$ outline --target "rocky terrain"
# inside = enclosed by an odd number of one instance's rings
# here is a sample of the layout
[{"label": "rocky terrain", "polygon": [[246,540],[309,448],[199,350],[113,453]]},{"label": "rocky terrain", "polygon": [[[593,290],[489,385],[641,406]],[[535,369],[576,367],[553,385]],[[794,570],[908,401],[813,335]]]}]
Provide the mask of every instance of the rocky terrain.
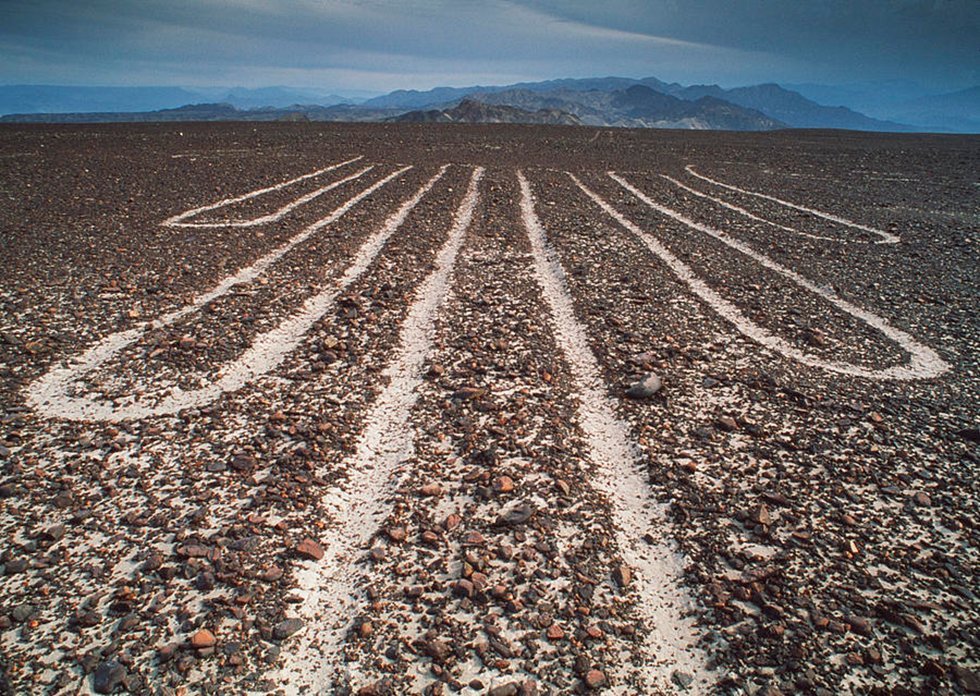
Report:
[{"label": "rocky terrain", "polygon": [[462,123],[479,124],[500,123],[554,125],[582,125],[581,120],[574,115],[554,108],[542,108],[532,111],[508,105],[491,105],[472,99],[464,99],[453,108],[413,111],[391,118],[390,121],[402,123]]},{"label": "rocky terrain", "polygon": [[980,689],[978,490],[980,355],[976,138],[807,133],[706,133],[530,126],[186,123],[79,126],[0,126],[0,535],[0,690],[10,693],[695,694],[977,693]]},{"label": "rocky terrain", "polygon": [[[203,90],[211,98],[186,102],[191,93],[181,89],[109,88],[102,94],[98,88],[0,86],[0,121],[36,123],[167,122],[178,121],[294,121],[299,120],[353,122],[386,121],[417,123],[518,123],[548,125],[581,125],[638,128],[757,131],[791,128],[831,128],[876,131],[915,131],[914,127],[872,118],[842,106],[825,106],[773,83],[728,89],[713,85],[683,85],[650,78],[608,78],[563,79],[499,86],[441,87],[425,91],[401,90],[353,104],[334,95],[319,96],[283,88],[219,90]],[[932,105],[940,111],[948,105],[951,117],[969,111],[970,94],[966,91],[962,98]],[[128,106],[177,100],[183,106],[140,111]],[[89,102],[93,108],[77,108]]]}]

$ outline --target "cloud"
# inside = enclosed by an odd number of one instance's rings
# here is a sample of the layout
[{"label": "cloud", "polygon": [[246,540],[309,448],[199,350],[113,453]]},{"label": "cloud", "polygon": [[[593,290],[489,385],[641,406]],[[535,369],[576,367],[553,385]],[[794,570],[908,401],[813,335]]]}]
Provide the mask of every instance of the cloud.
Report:
[{"label": "cloud", "polygon": [[970,37],[979,34],[977,0],[824,0],[818,3],[770,0],[604,0],[439,0],[105,0],[4,0],[5,20],[0,26],[0,81],[69,81],[173,84],[229,82],[254,87],[285,76],[296,86],[356,87],[348,81],[362,79],[373,89],[432,86],[436,84],[499,83],[523,79],[614,74],[730,84],[764,80],[812,80],[845,74],[860,79],[904,71],[921,79],[939,74],[962,82],[977,77],[976,49]]}]

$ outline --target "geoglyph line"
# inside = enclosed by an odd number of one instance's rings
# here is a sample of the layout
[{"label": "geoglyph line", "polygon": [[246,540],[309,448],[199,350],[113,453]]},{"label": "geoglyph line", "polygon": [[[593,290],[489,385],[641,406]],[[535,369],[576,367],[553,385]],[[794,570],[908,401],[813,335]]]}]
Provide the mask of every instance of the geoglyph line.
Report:
[{"label": "geoglyph line", "polygon": [[794,234],[814,239],[840,242],[859,241],[861,240],[843,240],[832,237],[811,234],[798,229],[783,225],[756,215],[746,209],[692,188],[667,175],[663,174],[660,176],[676,186],[696,196],[713,202],[755,221],[775,227]]},{"label": "geoglyph line", "polygon": [[414,450],[413,426],[409,419],[418,395],[424,361],[431,350],[436,319],[446,297],[453,268],[478,202],[478,186],[484,172],[483,168],[475,168],[468,189],[456,212],[453,226],[445,243],[435,259],[435,267],[418,290],[401,327],[398,346],[383,373],[387,386],[371,407],[354,453],[341,468],[350,475],[343,489],[331,489],[321,502],[336,526],[324,542],[324,558],[318,563],[306,562],[297,573],[296,578],[304,601],[298,610],[308,628],[295,642],[293,652],[284,656],[285,663],[278,681],[288,694],[328,692],[332,680],[339,676],[343,666],[337,659],[356,607],[352,566],[356,555],[374,536],[390,509],[383,492],[397,485],[392,479],[398,466],[412,457]]},{"label": "geoglyph line", "polygon": [[868,226],[822,211],[797,204],[766,194],[744,189],[710,178],[695,171],[692,165],[688,165],[685,170],[693,176],[714,185],[748,195],[774,202],[784,206],[814,215],[823,219],[877,235],[881,240],[875,243],[884,244],[894,244],[900,241],[899,237],[873,227]]},{"label": "geoglyph line", "polygon": [[297,199],[271,214],[244,221],[225,220],[216,222],[198,223],[182,222],[188,218],[276,191],[300,182],[340,168],[362,159],[363,155],[350,159],[269,187],[262,188],[235,197],[223,199],[218,202],[189,210],[165,220],[161,226],[192,228],[243,227],[255,226],[280,219],[288,212],[330,190],[336,186],[329,185],[316,190]]},{"label": "geoglyph line", "polygon": [[684,615],[692,602],[681,585],[682,559],[666,542],[647,544],[641,537],[667,524],[663,507],[652,498],[641,464],[641,454],[626,425],[617,417],[601,380],[601,370],[589,344],[585,329],[577,319],[563,269],[535,212],[531,188],[522,173],[518,172],[521,195],[522,220],[530,238],[535,274],[549,308],[556,337],[568,361],[579,402],[577,410],[578,421],[585,434],[590,460],[596,465],[594,483],[609,499],[616,532],[616,541],[625,561],[635,570],[634,588],[645,631],[644,652],[651,657],[642,664],[641,673],[645,689],[656,688],[673,693],[670,677],[674,670],[690,674],[695,680],[690,692],[696,693],[706,689],[710,678],[703,653],[695,647],[697,637],[693,622]]},{"label": "geoglyph line", "polygon": [[[312,224],[286,242],[248,266],[225,278],[210,290],[197,296],[186,306],[134,328],[112,334],[66,364],[56,365],[27,388],[27,404],[47,416],[69,420],[117,421],[172,414],[189,407],[199,407],[209,403],[225,392],[239,388],[255,377],[276,366],[298,341],[296,334],[307,322],[315,321],[313,314],[321,306],[328,307],[335,289],[309,300],[301,311],[271,331],[258,337],[251,347],[227,371],[223,377],[198,390],[184,391],[174,384],[169,394],[154,405],[142,404],[131,395],[125,402],[109,403],[84,396],[71,396],[71,386],[135,342],[148,331],[168,326],[227,293],[236,286],[254,280],[293,248],[320,230],[332,224],[358,203],[412,167],[403,167],[354,195],[324,218]],[[337,185],[356,179],[368,171],[369,167],[340,181]],[[354,267],[364,259],[359,255]]]},{"label": "geoglyph line", "polygon": [[908,364],[879,369],[868,368],[837,361],[827,360],[807,354],[749,319],[732,303],[724,298],[694,273],[692,269],[675,256],[658,240],[644,231],[569,173],[570,178],[595,203],[622,226],[637,236],[656,255],[700,298],[744,335],[775,352],[803,364],[832,372],[873,379],[907,380],[933,378],[948,370],[948,365],[931,349],[915,340],[911,335],[890,325],[886,320],[841,298],[829,288],[822,287],[718,230],[691,220],[678,212],[657,203],[616,173],[608,172],[611,178],[653,210],[711,237],[742,253],[766,268],[787,278],[801,287],[824,299],[842,311],[867,324],[901,347],[910,357]]}]

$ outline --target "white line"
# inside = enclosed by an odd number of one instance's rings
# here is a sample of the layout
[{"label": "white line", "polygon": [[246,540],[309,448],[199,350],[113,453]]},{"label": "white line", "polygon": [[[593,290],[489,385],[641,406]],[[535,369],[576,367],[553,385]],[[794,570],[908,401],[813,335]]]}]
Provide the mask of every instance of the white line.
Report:
[{"label": "white line", "polygon": [[241,227],[254,226],[278,219],[294,208],[331,189],[325,187],[306,195],[272,214],[247,221],[226,221],[210,223],[187,223],[181,222],[188,218],[229,205],[257,197],[264,194],[279,190],[294,184],[340,168],[364,158],[359,156],[275,185],[234,197],[221,200],[215,203],[192,209],[163,221],[162,226],[200,228],[219,227]]},{"label": "white line", "polygon": [[706,689],[711,677],[701,651],[695,648],[696,634],[693,622],[684,616],[692,601],[680,584],[682,576],[682,558],[665,543],[648,544],[641,538],[647,533],[666,525],[664,510],[653,498],[641,466],[641,455],[625,424],[616,416],[600,377],[601,370],[591,349],[584,328],[576,317],[563,270],[536,215],[530,187],[522,172],[517,172],[522,194],[521,203],[522,218],[530,239],[536,277],[550,310],[556,336],[569,363],[578,400],[577,420],[585,433],[591,461],[596,464],[595,484],[608,496],[616,532],[616,541],[625,561],[634,569],[637,604],[645,625],[645,649],[652,658],[643,665],[644,692],[653,686],[672,694],[671,673],[676,669],[695,677],[694,692]]},{"label": "white line", "polygon": [[673,178],[667,175],[661,174],[662,178],[666,179],[678,187],[696,196],[706,199],[731,210],[739,213],[748,218],[764,224],[767,224],[785,231],[814,239],[841,242],[858,241],[860,240],[843,240],[831,237],[811,234],[798,229],[782,225],[773,221],[758,216],[745,209],[718,198],[692,188]]},{"label": "white line", "polygon": [[432,347],[435,321],[446,296],[455,261],[473,217],[478,199],[478,186],[485,170],[478,168],[473,172],[467,192],[455,214],[455,221],[447,240],[435,259],[435,267],[419,289],[400,330],[399,345],[383,373],[387,386],[371,407],[354,454],[342,468],[350,474],[345,488],[331,490],[321,502],[336,526],[325,538],[323,559],[317,563],[307,562],[295,575],[304,601],[298,610],[308,627],[292,646],[293,651],[284,657],[285,664],[277,681],[290,695],[307,689],[311,693],[328,693],[330,681],[345,667],[337,658],[355,609],[356,600],[352,575],[353,558],[372,538],[388,513],[390,505],[383,493],[397,484],[391,480],[398,466],[412,457],[414,450],[413,426],[409,419],[417,399],[423,364]]},{"label": "white line", "polygon": [[750,320],[734,305],[711,288],[686,265],[657,240],[617,211],[612,206],[586,187],[574,175],[568,174],[579,188],[622,226],[639,237],[653,253],[660,257],[688,287],[720,315],[734,325],[741,333],[781,355],[806,365],[833,372],[874,379],[910,380],[936,377],[948,369],[948,365],[931,349],[921,344],[908,334],[889,325],[886,320],[841,298],[831,290],[820,286],[718,230],[696,222],[673,210],[655,202],[627,181],[613,172],[608,173],[611,178],[654,210],[727,245],[829,302],[839,309],[867,324],[898,345],[911,356],[908,364],[881,369],[871,369],[837,361],[825,360],[805,353]]},{"label": "white line", "polygon": [[692,165],[688,165],[685,170],[691,175],[715,185],[744,194],[753,196],[774,202],[784,206],[805,212],[830,221],[874,234],[882,238],[879,243],[893,244],[900,241],[899,237],[878,229],[857,223],[835,215],[780,199],[766,194],[743,189],[708,177],[695,171]]},{"label": "white line", "polygon": [[[326,217],[313,224],[251,265],[224,279],[208,291],[196,297],[186,306],[137,327],[110,335],[67,364],[53,366],[46,374],[28,386],[26,402],[45,416],[77,421],[83,420],[116,421],[171,414],[189,407],[199,407],[214,400],[223,392],[238,388],[259,373],[255,371],[267,364],[271,370],[277,351],[274,341],[285,335],[276,333],[280,327],[259,338],[222,379],[197,391],[183,391],[174,384],[169,395],[153,406],[140,404],[132,395],[127,403],[109,403],[96,401],[86,396],[77,397],[70,394],[71,386],[140,338],[145,332],[167,326],[223,295],[238,285],[253,280],[295,246],[346,214],[353,206],[412,167],[404,167],[373,184],[351,198]],[[306,305],[304,310],[286,322],[285,330],[295,330],[306,321]],[[345,181],[356,179],[371,167],[349,176]]]}]

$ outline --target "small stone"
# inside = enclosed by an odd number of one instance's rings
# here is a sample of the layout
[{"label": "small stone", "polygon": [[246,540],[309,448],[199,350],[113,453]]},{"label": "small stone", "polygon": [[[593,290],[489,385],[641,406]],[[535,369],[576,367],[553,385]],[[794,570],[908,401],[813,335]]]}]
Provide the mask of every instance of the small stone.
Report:
[{"label": "small stone", "polygon": [[505,494],[513,491],[515,486],[514,481],[507,475],[495,478],[493,482],[493,490],[499,494]]},{"label": "small stone", "polygon": [[43,539],[54,542],[58,541],[64,537],[65,533],[65,526],[62,524],[56,524],[41,532],[40,537]]},{"label": "small stone", "polygon": [[614,569],[612,575],[613,579],[619,587],[624,588],[628,586],[632,579],[631,569],[624,563],[619,563]]},{"label": "small stone", "polygon": [[672,672],[671,679],[682,689],[686,689],[692,685],[694,680],[693,676],[688,673],[679,670],[675,670]]},{"label": "small stone", "polygon": [[453,587],[453,591],[456,596],[469,598],[473,596],[474,590],[474,584],[469,580],[465,579],[461,579],[455,583]]},{"label": "small stone", "polygon": [[93,679],[93,686],[96,693],[105,694],[111,694],[121,685],[122,685],[128,674],[128,670],[125,666],[114,660],[107,660],[98,665],[95,671]]},{"label": "small stone", "polygon": [[436,483],[430,483],[422,486],[419,491],[422,496],[429,497],[436,497],[442,495],[443,491],[442,487]]},{"label": "small stone", "polygon": [[483,388],[473,387],[468,386],[460,389],[453,394],[453,398],[456,400],[471,400],[481,398],[486,395],[487,390]]},{"label": "small stone", "polygon": [[23,572],[28,568],[28,560],[23,558],[18,558],[16,559],[12,559],[6,562],[4,566],[4,571],[5,575],[12,575]]},{"label": "small stone", "polygon": [[179,648],[179,644],[175,643],[170,643],[160,648],[157,653],[157,656],[160,662],[168,662],[173,658]]},{"label": "small stone", "polygon": [[32,605],[25,602],[14,607],[10,614],[14,622],[18,623],[22,623],[28,620],[35,612],[35,607]]},{"label": "small stone", "polygon": [[597,689],[606,684],[606,675],[601,670],[595,669],[590,669],[586,674],[584,679],[586,686],[590,689]]},{"label": "small stone", "polygon": [[517,696],[520,692],[520,684],[517,682],[510,682],[505,684],[494,686],[488,692],[488,696]]},{"label": "small stone", "polygon": [[519,526],[527,522],[534,515],[534,509],[525,503],[521,503],[501,513],[497,518],[495,524],[498,526]]},{"label": "small stone", "polygon": [[917,506],[924,507],[930,507],[932,503],[930,496],[926,492],[919,491],[913,494],[913,501]]},{"label": "small stone", "polygon": [[407,530],[403,527],[398,526],[394,527],[391,527],[386,530],[387,535],[391,541],[398,543],[404,542],[407,538]]},{"label": "small stone", "polygon": [[952,667],[953,675],[961,687],[968,693],[980,693],[980,672],[960,665],[956,665]]},{"label": "small stone", "polygon": [[546,634],[548,639],[554,641],[561,640],[566,636],[563,630],[558,624],[552,624],[548,629]]},{"label": "small stone", "polygon": [[626,392],[627,397],[638,400],[647,399],[652,397],[662,389],[662,380],[656,373],[649,373],[629,387]]},{"label": "small stone", "polygon": [[853,631],[861,635],[868,636],[872,635],[872,628],[869,619],[857,616],[847,616],[847,622]]},{"label": "small stone", "polygon": [[764,491],[762,494],[763,499],[772,504],[782,507],[788,508],[792,507],[792,503],[786,496],[774,491]]},{"label": "small stone", "polygon": [[477,546],[485,543],[485,538],[479,531],[470,531],[465,534],[463,540],[463,546]]},{"label": "small stone", "polygon": [[358,629],[358,633],[362,639],[366,639],[370,637],[373,633],[373,625],[371,621],[365,620],[360,625]]},{"label": "small stone", "polygon": [[462,517],[455,513],[451,513],[444,519],[443,526],[446,531],[451,531],[458,527],[462,521]]},{"label": "small stone", "polygon": [[424,647],[425,653],[436,661],[441,662],[445,660],[451,653],[451,648],[445,641],[438,639],[434,639],[427,642]]},{"label": "small stone", "polygon": [[79,627],[86,628],[94,627],[100,623],[100,617],[95,611],[78,611],[75,616],[75,622]]},{"label": "small stone", "polygon": [[296,553],[303,557],[317,561],[321,560],[324,556],[324,552],[321,546],[316,542],[310,538],[306,538],[296,546]]},{"label": "small stone", "polygon": [[243,453],[233,457],[230,463],[231,468],[239,472],[248,473],[254,470],[257,464],[257,460],[251,455]]},{"label": "small stone", "polygon": [[753,510],[750,516],[750,519],[758,524],[765,526],[770,526],[772,523],[772,518],[766,505],[761,503],[758,507]]},{"label": "small stone", "polygon": [[275,625],[273,629],[273,637],[278,640],[285,640],[303,628],[305,623],[302,619],[296,618],[288,618]]},{"label": "small stone", "polygon": [[275,582],[283,577],[284,573],[283,569],[276,565],[272,565],[259,575],[259,579],[260,579],[266,582]]},{"label": "small stone", "polygon": [[721,429],[727,432],[735,432],[739,427],[737,421],[733,418],[728,416],[724,416],[717,419],[717,426]]},{"label": "small stone", "polygon": [[213,633],[207,629],[200,629],[190,637],[190,642],[192,647],[196,649],[203,649],[215,647],[217,640]]}]

